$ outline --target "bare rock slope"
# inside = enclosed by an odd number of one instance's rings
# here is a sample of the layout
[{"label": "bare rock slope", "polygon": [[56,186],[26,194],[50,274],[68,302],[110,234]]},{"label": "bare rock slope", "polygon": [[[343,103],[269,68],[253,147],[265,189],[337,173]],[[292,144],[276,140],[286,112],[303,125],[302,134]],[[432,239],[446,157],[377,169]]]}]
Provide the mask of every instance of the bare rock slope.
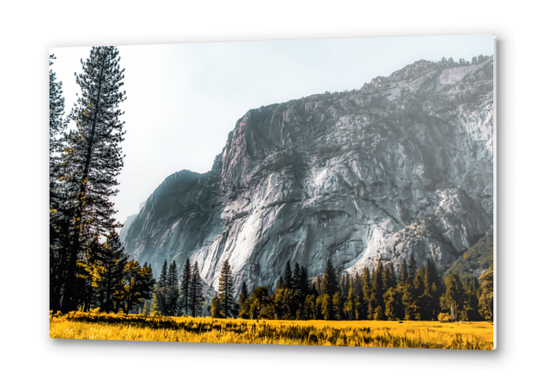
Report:
[{"label": "bare rock slope", "polygon": [[187,258],[198,262],[204,280],[217,290],[222,263],[228,259],[234,272],[236,288],[245,280],[250,288],[262,285],[273,287],[288,261],[306,266],[311,277],[321,274],[328,259],[345,272],[354,273],[367,265],[372,267],[377,260],[398,265],[401,259],[413,255],[420,264],[431,256],[442,271],[450,266],[462,252],[491,230],[493,219],[493,57],[486,57],[471,65],[461,65],[448,61],[438,62],[418,61],[386,77],[378,77],[357,91],[319,95],[251,110],[239,120],[210,172],[199,174],[185,170],[169,176],[146,201],[137,215],[123,228],[122,237],[127,252],[139,262],[150,262],[156,274],[165,259],[183,265]]}]

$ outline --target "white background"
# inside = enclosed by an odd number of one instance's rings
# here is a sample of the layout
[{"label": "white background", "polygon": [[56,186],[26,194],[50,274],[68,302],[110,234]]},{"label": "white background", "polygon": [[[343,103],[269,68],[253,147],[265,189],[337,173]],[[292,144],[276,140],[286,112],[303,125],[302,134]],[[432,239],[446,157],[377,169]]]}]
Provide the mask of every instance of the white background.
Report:
[{"label": "white background", "polygon": [[[477,382],[535,382],[539,380],[540,304],[540,257],[539,194],[541,125],[539,115],[541,99],[539,13],[532,2],[460,1],[385,1],[368,3],[360,1],[204,1],[196,2],[90,1],[81,2],[59,1],[35,2],[3,2],[0,17],[1,60],[0,101],[1,227],[1,250],[0,379],[4,383],[125,382],[253,382],[266,383],[289,382],[333,383],[362,382],[438,383]],[[222,41],[393,36],[492,33],[498,36],[498,107],[499,126],[498,159],[499,333],[498,350],[491,352],[401,350],[278,346],[65,341],[48,339],[48,198],[47,189],[48,49],[52,46],[105,45]]]}]

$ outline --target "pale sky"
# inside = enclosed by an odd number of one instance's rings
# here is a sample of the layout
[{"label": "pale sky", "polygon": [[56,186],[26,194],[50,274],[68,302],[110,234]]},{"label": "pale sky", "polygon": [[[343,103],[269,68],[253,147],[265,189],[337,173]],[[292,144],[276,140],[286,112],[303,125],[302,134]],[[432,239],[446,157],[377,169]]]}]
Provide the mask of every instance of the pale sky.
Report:
[{"label": "pale sky", "polygon": [[[120,192],[113,200],[118,211],[117,218],[122,224],[128,216],[138,212],[140,204],[145,201],[166,177],[185,168],[203,174],[211,169],[215,156],[222,151],[230,131],[234,129],[236,121],[250,109],[321,93],[358,89],[376,76],[386,76],[410,63],[422,59],[437,61],[443,57],[470,61],[473,56],[494,54],[494,40],[492,35],[459,35],[452,36],[344,39],[249,42],[119,46],[121,68],[125,68],[125,87],[127,98],[120,108],[125,112],[124,116],[126,135],[122,144],[125,157],[124,167],[118,179]],[[80,91],[75,82],[74,72],[81,73],[80,59],[89,57],[90,47],[51,48],[57,58],[53,67],[58,79],[62,81],[67,115],[76,100],[76,93]]]}]

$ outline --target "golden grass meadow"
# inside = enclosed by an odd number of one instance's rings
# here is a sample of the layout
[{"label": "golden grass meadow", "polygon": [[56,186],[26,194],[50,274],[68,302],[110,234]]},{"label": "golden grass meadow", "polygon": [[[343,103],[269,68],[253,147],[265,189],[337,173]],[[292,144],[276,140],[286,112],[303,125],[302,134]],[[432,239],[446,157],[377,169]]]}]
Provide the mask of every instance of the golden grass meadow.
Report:
[{"label": "golden grass meadow", "polygon": [[442,323],[435,321],[326,321],[322,320],[306,321],[224,319],[204,318],[152,316],[94,313],[72,312],[65,315],[50,315],[50,337],[57,339],[128,340],[141,341],[195,342],[208,343],[270,344],[366,347],[488,350],[493,350],[493,324],[488,322]]}]

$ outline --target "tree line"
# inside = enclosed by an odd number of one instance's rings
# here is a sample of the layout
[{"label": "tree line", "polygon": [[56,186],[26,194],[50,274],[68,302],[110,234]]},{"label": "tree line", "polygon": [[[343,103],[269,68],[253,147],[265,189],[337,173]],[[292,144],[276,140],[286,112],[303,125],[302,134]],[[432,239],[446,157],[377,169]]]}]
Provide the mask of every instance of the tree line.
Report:
[{"label": "tree line", "polygon": [[225,284],[219,291],[219,295],[214,298],[211,313],[212,317],[237,317],[249,319],[320,320],[406,320],[477,321],[493,319],[493,270],[492,266],[477,279],[462,282],[455,273],[450,273],[442,280],[431,257],[419,268],[412,256],[408,263],[403,259],[398,275],[391,263],[386,266],[379,260],[375,268],[371,270],[367,267],[360,273],[353,275],[339,275],[329,259],[324,274],[312,279],[308,277],[307,269],[296,263],[293,272],[289,261],[285,267],[284,273],[277,282],[274,292],[270,292],[267,287],[258,287],[249,295],[246,283],[242,283],[237,303],[232,301]]}]

